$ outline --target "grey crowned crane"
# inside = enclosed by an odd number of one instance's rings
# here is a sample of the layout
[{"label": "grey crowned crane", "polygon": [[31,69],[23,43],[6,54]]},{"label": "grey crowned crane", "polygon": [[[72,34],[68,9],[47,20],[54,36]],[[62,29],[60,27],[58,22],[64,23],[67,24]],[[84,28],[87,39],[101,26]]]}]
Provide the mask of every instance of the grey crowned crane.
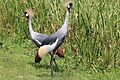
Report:
[{"label": "grey crowned crane", "polygon": [[31,10],[33,9],[27,9],[24,13],[24,14],[27,18],[28,19],[29,31],[31,39],[38,47],[40,47],[42,43],[48,36],[48,35],[35,32],[32,28],[32,18],[34,15],[33,11]]},{"label": "grey crowned crane", "polygon": [[[68,29],[68,25],[70,13],[71,9],[73,5],[74,4],[70,3],[67,5],[66,11],[66,15],[65,20],[63,26],[59,29],[58,30],[58,31],[52,34],[46,38],[45,39],[42,43],[42,45],[45,45],[53,43],[57,38],[58,40],[57,45],[56,46],[51,53],[51,59],[50,63],[51,67],[51,75],[53,75],[53,60],[55,63],[56,64],[55,60],[54,55],[57,49],[61,46],[65,39],[67,34]],[[40,57],[38,53],[37,52],[35,59],[36,60],[37,59],[36,63],[40,61],[41,61],[41,55]],[[39,61],[38,59],[39,57]]]},{"label": "grey crowned crane", "polygon": [[[48,35],[35,32],[32,28],[32,19],[34,15],[33,10],[31,9],[27,9],[26,11],[25,9],[24,15],[27,17],[28,21],[29,31],[31,39],[38,47],[40,47],[42,43],[48,36]],[[64,57],[64,54],[62,48],[58,48],[60,49],[56,51],[57,54],[55,55],[58,55],[60,57]],[[39,58],[35,60],[36,63],[38,59],[39,61]]]}]

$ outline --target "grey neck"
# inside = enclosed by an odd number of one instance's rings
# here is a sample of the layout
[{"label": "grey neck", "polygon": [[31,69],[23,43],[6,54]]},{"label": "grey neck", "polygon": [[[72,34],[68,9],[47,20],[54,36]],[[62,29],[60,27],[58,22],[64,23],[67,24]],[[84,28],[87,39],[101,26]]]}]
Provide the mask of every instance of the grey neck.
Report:
[{"label": "grey neck", "polygon": [[65,20],[63,26],[62,25],[61,30],[66,32],[68,28],[69,17],[69,13],[70,14],[68,10],[67,9]]},{"label": "grey neck", "polygon": [[29,26],[29,30],[31,36],[33,32],[34,33],[33,29],[32,28],[32,18],[30,16],[28,24]]}]

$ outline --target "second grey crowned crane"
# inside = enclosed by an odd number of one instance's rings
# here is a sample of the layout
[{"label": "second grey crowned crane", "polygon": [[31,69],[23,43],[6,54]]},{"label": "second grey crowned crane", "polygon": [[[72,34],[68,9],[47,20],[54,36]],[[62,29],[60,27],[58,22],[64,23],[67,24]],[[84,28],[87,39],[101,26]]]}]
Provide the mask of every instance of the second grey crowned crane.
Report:
[{"label": "second grey crowned crane", "polygon": [[[67,5],[66,14],[65,20],[63,26],[59,29],[58,30],[58,31],[52,34],[46,38],[43,42],[41,46],[44,45],[45,45],[55,42],[56,39],[58,39],[58,41],[56,46],[53,50],[53,53],[51,53],[51,59],[50,64],[51,62],[51,75],[53,75],[53,60],[55,63],[55,60],[54,55],[56,50],[61,46],[65,39],[67,34],[68,29],[68,25],[70,13],[71,9],[73,5],[74,4],[70,3]],[[39,59],[36,63],[40,61],[41,61],[41,59],[38,53],[37,52],[35,59],[36,60],[39,56],[40,60]]]},{"label": "second grey crowned crane", "polygon": [[33,9],[27,9],[24,13],[24,14],[28,19],[29,31],[31,39],[38,47],[40,47],[42,43],[48,36],[48,35],[35,32],[32,28],[32,18],[34,15],[33,11],[31,10]]}]

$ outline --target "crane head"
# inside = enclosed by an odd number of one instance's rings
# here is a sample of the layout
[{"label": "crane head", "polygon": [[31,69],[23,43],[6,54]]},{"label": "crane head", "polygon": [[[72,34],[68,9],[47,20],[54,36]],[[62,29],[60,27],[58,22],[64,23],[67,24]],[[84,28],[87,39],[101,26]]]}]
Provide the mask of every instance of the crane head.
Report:
[{"label": "crane head", "polygon": [[28,18],[29,18],[29,14],[26,12],[24,12],[25,17]]},{"label": "crane head", "polygon": [[47,54],[46,46],[41,46],[38,51],[35,57],[35,63],[37,63],[41,61],[43,57]]},{"label": "crane head", "polygon": [[34,13],[32,9],[30,8],[31,9],[26,9],[24,13],[24,14],[26,17],[27,18],[33,17],[34,15]]},{"label": "crane head", "polygon": [[67,9],[70,13],[71,7],[72,9],[73,4],[71,1],[67,6]]},{"label": "crane head", "polygon": [[60,57],[60,58],[64,58],[64,56],[65,50],[63,48],[59,47],[56,51],[56,53],[54,53]]},{"label": "crane head", "polygon": [[38,51],[35,57],[35,63],[37,63],[41,61],[41,59],[38,54]]}]

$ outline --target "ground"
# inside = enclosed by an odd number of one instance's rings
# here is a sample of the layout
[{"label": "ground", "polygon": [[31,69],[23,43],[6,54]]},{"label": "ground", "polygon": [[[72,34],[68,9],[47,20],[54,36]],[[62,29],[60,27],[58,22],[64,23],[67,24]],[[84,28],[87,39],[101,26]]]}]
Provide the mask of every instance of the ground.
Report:
[{"label": "ground", "polygon": [[[67,65],[68,68],[65,68],[64,63],[64,59],[57,58],[57,62],[59,66],[59,70],[54,71],[54,76],[51,76],[50,73],[50,68],[49,64],[50,56],[48,54],[43,61],[39,64],[35,64],[34,61],[34,56],[33,52],[35,51],[29,51],[23,46],[14,46],[17,44],[11,45],[12,44],[8,45],[7,44],[7,48],[4,44],[2,48],[0,48],[0,80],[69,80],[67,79],[72,80],[119,80],[120,71],[119,69],[115,70],[114,69],[110,71],[102,73],[100,72],[96,72],[92,69],[88,70],[84,70],[81,68],[76,68],[76,69],[68,67],[71,65]],[[33,47],[35,48],[34,45]],[[49,58],[49,59],[45,59],[48,58]],[[29,54],[26,54],[27,53]]]}]

